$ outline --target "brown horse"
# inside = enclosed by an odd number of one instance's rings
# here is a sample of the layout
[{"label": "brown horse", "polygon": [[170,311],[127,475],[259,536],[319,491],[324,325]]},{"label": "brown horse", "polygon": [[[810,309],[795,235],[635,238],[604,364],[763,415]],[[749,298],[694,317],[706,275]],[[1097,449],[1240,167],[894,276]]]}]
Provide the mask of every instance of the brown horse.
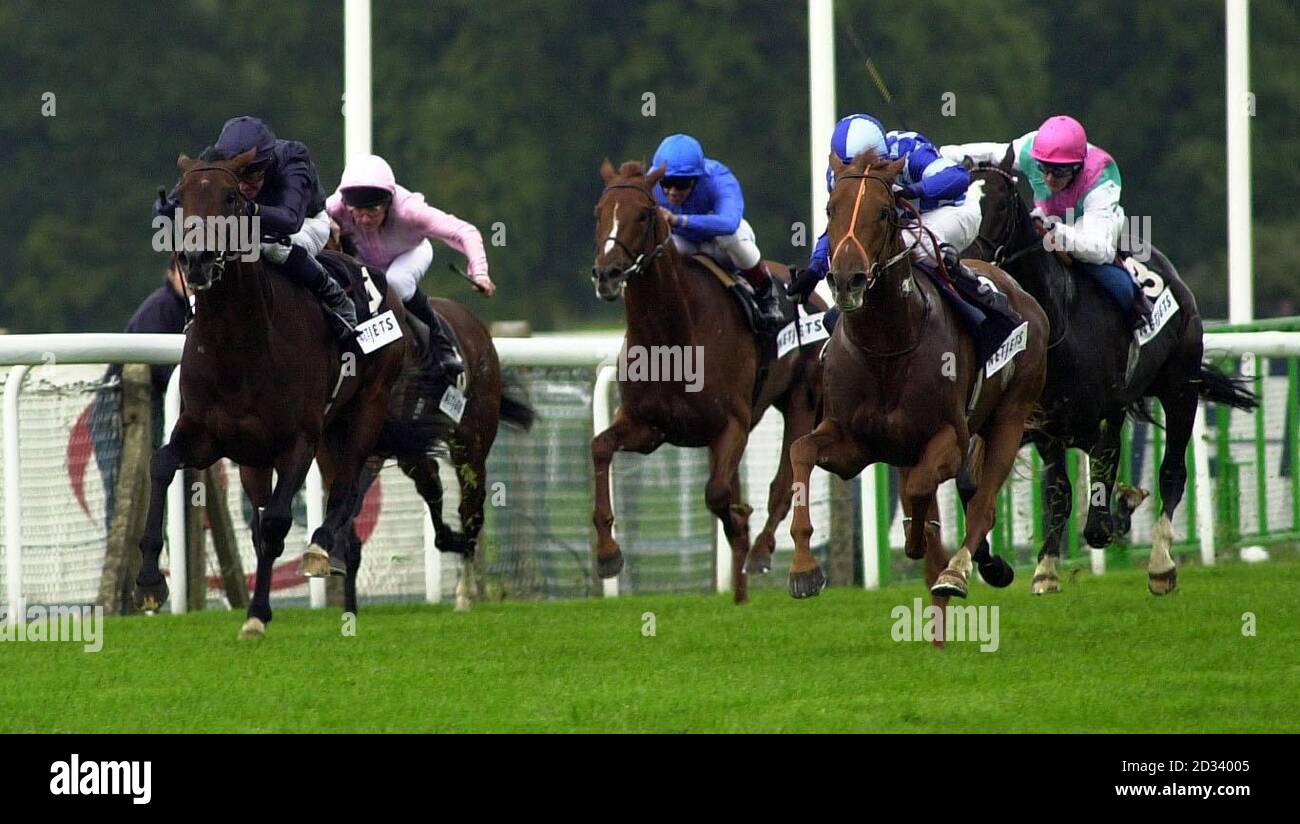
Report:
[{"label": "brown horse", "polygon": [[[1003,292],[1027,324],[1026,347],[994,375],[977,381],[987,368],[976,359],[974,343],[928,276],[914,276],[911,247],[904,243],[892,184],[906,161],[880,162],[870,150],[846,165],[831,153],[834,184],[829,203],[831,249],[830,282],[843,316],[832,337],[825,361],[824,417],[814,432],[794,443],[790,453],[797,483],[806,489],[814,465],[848,479],[878,460],[900,467],[901,498],[907,526],[906,551],[909,558],[926,558],[926,579],[937,605],[944,606],[949,596],[965,597],[973,558],[987,582],[1001,587],[1011,583],[1012,568],[980,545],[994,523],[996,493],[1012,467],[1025,426],[1044,383],[1048,322],[1040,306],[1002,271],[988,264],[969,263]],[[947,563],[938,528],[937,486],[957,473],[967,463],[978,485],[967,507],[967,532],[960,551]],[[808,546],[813,530],[805,496],[797,496],[791,533],[797,543],[788,586],[796,599],[818,594],[826,581]],[[982,460],[970,447],[975,434],[985,443]]]},{"label": "brown horse", "polygon": [[[378,452],[406,457],[422,456],[432,442],[433,429],[390,419],[390,391],[402,367],[409,336],[401,303],[390,293],[382,308],[394,311],[404,336],[367,356],[340,349],[317,298],[266,267],[260,259],[243,260],[237,250],[219,241],[216,248],[188,249],[180,255],[188,286],[196,293],[196,318],[186,337],[181,364],[182,413],[166,444],[155,453],[151,465],[152,489],[134,601],[143,609],[158,609],[167,599],[167,586],[158,566],[165,492],[178,467],[205,468],[223,456],[239,463],[241,481],[255,508],[253,535],[258,560],[255,587],[241,637],[261,636],[271,618],[269,591],[272,568],[291,525],[291,503],[319,449],[323,481],[329,492],[324,524],[312,535],[312,558],[304,554],[304,570],[326,575],[337,554],[335,535],[351,519],[359,499],[358,480],[368,455]],[[246,204],[238,188],[238,175],[255,156],[252,150],[227,161],[178,159],[183,175],[176,193],[185,217],[230,219],[245,214]]]},{"label": "brown horse", "polygon": [[[501,421],[525,432],[533,426],[536,415],[521,385],[506,370],[505,378],[488,328],[466,307],[451,299],[431,298],[432,307],[454,330],[466,365],[465,384],[466,405],[457,427],[439,440],[445,443],[460,491],[460,531],[450,528],[443,514],[443,489],[437,460],[432,454],[398,458],[399,468],[412,480],[430,512],[439,550],[462,555],[462,569],[456,592],[456,607],[460,612],[470,609],[475,591],[473,563],[479,535],[484,523],[484,506],[487,492],[486,463]],[[344,584],[344,610],[357,614],[356,579],[361,560],[362,543],[350,521],[345,536],[347,566]],[[383,463],[382,455],[370,459],[360,480],[356,512]],[[340,236],[335,225],[329,247],[352,255],[356,250],[347,236]],[[426,399],[436,405],[439,398]]]},{"label": "brown horse", "polygon": [[[708,447],[710,475],[705,494],[707,507],[721,522],[731,548],[734,602],[746,601],[746,556],[750,572],[766,573],[770,568],[775,528],[788,512],[791,499],[788,445],[813,427],[820,370],[815,346],[798,348],[772,363],[756,400],[754,387],[760,372],[760,347],[739,305],[717,278],[700,263],[677,252],[671,240],[670,227],[660,215],[652,191],[664,172],[661,167],[646,174],[640,163],[624,163],[617,173],[607,159],[600,169],[606,186],[595,208],[598,247],[592,274],[598,296],[609,302],[623,297],[627,325],[624,352],[694,352],[702,363],[702,381],[696,384],[671,379],[619,381],[622,403],[610,427],[591,441],[596,488],[593,521],[597,536],[597,572],[603,578],[615,577],[624,566],[621,550],[613,535],[608,471],[615,451],[652,452],[665,442],[679,446]],[[769,491],[768,518],[750,553],[748,519],[750,509],[741,498],[739,466],[750,432],[770,405],[780,410],[784,418],[784,441],[779,469]],[[769,263],[770,269],[788,279],[786,268]]]}]

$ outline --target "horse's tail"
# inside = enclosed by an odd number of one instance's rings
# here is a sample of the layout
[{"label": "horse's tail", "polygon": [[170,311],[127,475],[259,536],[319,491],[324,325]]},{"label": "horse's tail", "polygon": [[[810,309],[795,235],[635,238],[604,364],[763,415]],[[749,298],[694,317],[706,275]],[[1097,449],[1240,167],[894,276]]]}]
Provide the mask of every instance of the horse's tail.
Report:
[{"label": "horse's tail", "polygon": [[513,427],[525,431],[530,431],[537,418],[536,411],[529,401],[526,390],[516,371],[511,368],[502,371],[502,388],[499,413],[502,420]]},{"label": "horse's tail", "polygon": [[1213,366],[1203,363],[1200,369],[1199,377],[1201,382],[1199,392],[1200,397],[1205,400],[1228,405],[1234,408],[1247,411],[1254,410],[1258,405],[1258,397],[1250,390],[1246,379],[1233,378]]},{"label": "horse's tail", "polygon": [[390,419],[386,420],[377,440],[373,453],[386,458],[420,458],[429,453],[437,443],[448,435],[446,425],[434,418],[425,417],[411,420]]}]

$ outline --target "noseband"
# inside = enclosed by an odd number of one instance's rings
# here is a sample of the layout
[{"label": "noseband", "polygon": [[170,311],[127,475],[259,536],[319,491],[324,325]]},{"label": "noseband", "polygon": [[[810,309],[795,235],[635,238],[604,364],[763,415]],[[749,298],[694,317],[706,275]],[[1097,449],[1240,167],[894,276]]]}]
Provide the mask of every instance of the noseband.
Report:
[{"label": "noseband", "polygon": [[658,223],[655,219],[659,205],[647,190],[639,185],[631,183],[617,183],[606,186],[599,200],[603,200],[607,193],[615,189],[633,189],[649,200],[649,205],[640,212],[647,218],[646,230],[641,243],[642,248],[654,246],[647,252],[636,252],[616,236],[608,239],[613,241],[634,262],[631,266],[623,270],[623,274],[629,278],[645,271],[664,250],[671,239],[671,230],[660,244],[653,245]]},{"label": "noseband", "polygon": [[835,258],[847,243],[851,243],[859,250],[865,261],[869,261],[867,289],[873,288],[880,275],[910,255],[920,241],[919,233],[914,241],[882,264],[879,259],[893,233],[886,234],[882,239],[877,256],[870,255],[856,236],[856,228],[867,181],[872,180],[885,187],[889,199],[891,216],[889,223],[891,230],[899,230],[903,226],[897,219],[898,203],[889,183],[880,178],[868,175],[872,167],[868,167],[864,172],[847,174],[835,179],[835,186],[846,180],[861,180],[850,221],[849,231],[835,246],[830,258],[830,267],[833,271]]}]

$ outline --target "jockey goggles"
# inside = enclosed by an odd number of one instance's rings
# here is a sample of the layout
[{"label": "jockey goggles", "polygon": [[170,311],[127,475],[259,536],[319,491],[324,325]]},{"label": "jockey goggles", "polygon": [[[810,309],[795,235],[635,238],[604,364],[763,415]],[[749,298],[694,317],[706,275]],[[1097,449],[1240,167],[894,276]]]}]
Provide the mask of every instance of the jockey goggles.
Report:
[{"label": "jockey goggles", "polygon": [[685,190],[690,188],[695,182],[696,178],[692,177],[665,177],[661,179],[660,184],[665,191],[670,190]]},{"label": "jockey goggles", "polygon": [[392,193],[382,187],[351,187],[342,190],[342,196],[346,206],[361,209],[369,209],[386,205],[392,200]]},{"label": "jockey goggles", "polygon": [[1038,162],[1038,167],[1040,171],[1045,177],[1056,178],[1068,178],[1072,177],[1080,171],[1082,167],[1082,163],[1058,164],[1054,164]]}]

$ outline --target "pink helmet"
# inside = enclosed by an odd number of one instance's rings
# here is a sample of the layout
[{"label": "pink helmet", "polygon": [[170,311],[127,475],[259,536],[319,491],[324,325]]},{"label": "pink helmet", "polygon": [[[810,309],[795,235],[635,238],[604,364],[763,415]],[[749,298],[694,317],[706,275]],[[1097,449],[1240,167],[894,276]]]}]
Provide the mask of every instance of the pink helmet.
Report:
[{"label": "pink helmet", "polygon": [[1045,163],[1058,164],[1080,163],[1084,161],[1087,150],[1087,138],[1083,126],[1074,118],[1062,115],[1049,117],[1040,127],[1033,141],[1031,155],[1034,159]]}]

